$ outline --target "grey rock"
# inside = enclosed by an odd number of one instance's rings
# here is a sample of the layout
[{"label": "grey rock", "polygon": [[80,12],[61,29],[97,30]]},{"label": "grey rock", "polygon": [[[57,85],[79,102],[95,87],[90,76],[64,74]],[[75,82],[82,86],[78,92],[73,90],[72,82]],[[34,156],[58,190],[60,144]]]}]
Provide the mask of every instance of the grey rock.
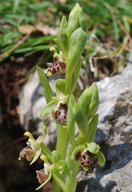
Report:
[{"label": "grey rock", "polygon": [[106,163],[104,167],[98,167],[91,169],[87,172],[80,170],[78,177],[78,183],[77,192],[132,192],[132,64],[128,64],[122,73],[113,77],[102,80],[96,83],[99,90],[100,104],[98,112],[99,114],[99,123],[97,132],[95,137],[95,141],[101,146],[101,150],[104,154],[106,158]]},{"label": "grey rock", "polygon": [[[49,115],[42,119],[39,118],[40,111],[46,106],[46,102],[42,89],[38,75],[37,70],[29,79],[27,83],[22,87],[20,95],[20,121],[22,126],[24,127],[25,131],[27,131],[27,130],[32,132],[37,130],[38,135],[39,134],[43,134],[42,131],[41,122],[43,121],[47,127],[47,134],[45,139],[44,142],[50,149],[54,149],[55,144],[56,140],[56,124],[51,115]],[[60,75],[56,74],[56,75],[50,77],[49,80],[51,87],[54,93],[55,93],[55,85],[56,79],[60,78]]]}]

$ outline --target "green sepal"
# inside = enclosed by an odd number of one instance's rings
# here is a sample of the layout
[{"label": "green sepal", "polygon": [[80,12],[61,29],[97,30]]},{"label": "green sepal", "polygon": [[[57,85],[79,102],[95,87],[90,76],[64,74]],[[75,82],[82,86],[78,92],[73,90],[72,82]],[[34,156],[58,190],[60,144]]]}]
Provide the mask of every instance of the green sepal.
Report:
[{"label": "green sepal", "polygon": [[41,153],[41,148],[36,151],[36,155],[35,155],[30,163],[31,166],[36,160],[37,162],[37,160],[39,157]]},{"label": "green sepal", "polygon": [[61,160],[61,156],[59,152],[57,150],[53,150],[55,151],[52,151],[53,161],[54,164],[56,164]]},{"label": "green sepal", "polygon": [[74,159],[75,159],[75,158],[77,154],[78,153],[83,151],[86,147],[86,145],[80,145],[76,147],[72,153],[71,158]]},{"label": "green sepal", "polygon": [[89,124],[88,128],[88,132],[85,142],[88,143],[92,142],[94,139],[98,124],[98,114],[96,114],[92,119]]},{"label": "green sepal", "polygon": [[78,3],[77,3],[72,10],[69,15],[68,23],[67,30],[67,35],[69,39],[71,35],[79,26],[78,15],[78,14],[80,7]]},{"label": "green sepal", "polygon": [[90,142],[92,143],[87,143],[87,147],[88,151],[92,153],[93,154],[97,154],[100,148],[101,147],[94,142]]},{"label": "green sepal", "polygon": [[38,66],[36,66],[37,71],[38,73],[42,88],[44,95],[46,99],[46,102],[49,103],[52,99],[52,98],[54,95],[49,83],[47,79],[43,70]]},{"label": "green sepal", "polygon": [[74,109],[75,109],[75,120],[77,124],[79,129],[79,133],[77,139],[77,145],[82,144],[85,140],[87,135],[88,125],[88,121],[86,116],[84,112],[76,102]]},{"label": "green sepal", "polygon": [[100,151],[99,150],[97,154],[96,152],[96,154],[98,158],[98,163],[100,166],[104,166],[105,164],[105,158],[102,152]]},{"label": "green sepal", "polygon": [[60,79],[56,81],[56,86],[55,84],[56,88],[56,93],[58,97],[60,97],[64,95],[65,93],[65,84],[66,80],[64,79]]},{"label": "green sepal", "polygon": [[57,36],[57,43],[60,49],[63,53],[65,59],[66,61],[66,58],[68,49],[67,45],[68,47],[67,42],[67,36],[66,32],[67,26],[67,21],[65,16],[64,15],[61,21],[61,22]]},{"label": "green sepal", "polygon": [[89,121],[90,119],[90,118],[94,116],[94,115],[97,111],[98,110],[99,102],[98,89],[96,84],[94,82],[90,88],[86,88],[80,97],[78,101],[78,102],[81,107],[85,112],[85,113],[87,117]]},{"label": "green sepal", "polygon": [[45,106],[41,111],[40,114],[40,118],[42,118],[51,113],[52,109],[56,107],[57,105],[57,103],[54,99],[54,101],[52,101]]},{"label": "green sepal", "polygon": [[67,127],[67,130],[68,136],[73,147],[74,146],[76,145],[75,134],[75,121],[73,109],[74,109],[75,99],[73,95],[72,95],[69,100],[68,106],[67,117],[66,123]]}]

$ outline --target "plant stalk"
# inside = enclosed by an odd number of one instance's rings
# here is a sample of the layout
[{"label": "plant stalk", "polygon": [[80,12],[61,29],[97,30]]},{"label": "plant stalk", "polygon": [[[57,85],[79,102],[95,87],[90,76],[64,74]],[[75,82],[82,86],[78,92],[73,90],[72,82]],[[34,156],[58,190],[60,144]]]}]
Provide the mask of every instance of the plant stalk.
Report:
[{"label": "plant stalk", "polygon": [[[56,150],[60,153],[62,161],[63,160],[65,160],[66,154],[67,145],[68,141],[68,137],[66,128],[62,127],[58,122],[57,124],[57,139]],[[51,192],[60,192],[61,190],[54,179],[53,178],[53,182]]]}]

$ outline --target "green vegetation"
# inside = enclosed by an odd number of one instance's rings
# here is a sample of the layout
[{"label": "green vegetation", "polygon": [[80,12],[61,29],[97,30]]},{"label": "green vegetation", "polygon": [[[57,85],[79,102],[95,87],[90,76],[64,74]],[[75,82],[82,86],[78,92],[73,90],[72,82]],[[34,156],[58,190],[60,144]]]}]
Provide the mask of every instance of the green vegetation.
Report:
[{"label": "green vegetation", "polygon": [[[132,14],[131,9],[132,5],[132,1],[128,0],[74,0],[67,0],[65,4],[61,4],[59,1],[43,0],[5,0],[7,1],[1,0],[0,7],[0,48],[0,61],[2,61],[6,58],[12,54],[23,54],[27,56],[31,55],[37,52],[41,52],[50,48],[54,43],[53,39],[56,37],[53,35],[44,35],[41,28],[37,29],[36,30],[36,26],[41,23],[54,29],[58,28],[62,15],[68,16],[69,10],[70,12],[76,2],[79,2],[87,16],[88,24],[88,31],[87,35],[88,39],[85,49],[85,60],[89,59],[89,58],[94,56],[109,57],[120,57],[120,55],[126,56],[130,51],[132,41],[130,36],[132,28]],[[105,52],[101,51],[101,49],[97,49],[97,47],[104,48],[105,46]],[[93,42],[91,34],[94,34],[96,38]],[[116,67],[118,68],[123,62],[120,61]],[[24,27],[25,32],[22,32],[21,26],[25,26]],[[29,25],[26,28],[25,25]]]}]

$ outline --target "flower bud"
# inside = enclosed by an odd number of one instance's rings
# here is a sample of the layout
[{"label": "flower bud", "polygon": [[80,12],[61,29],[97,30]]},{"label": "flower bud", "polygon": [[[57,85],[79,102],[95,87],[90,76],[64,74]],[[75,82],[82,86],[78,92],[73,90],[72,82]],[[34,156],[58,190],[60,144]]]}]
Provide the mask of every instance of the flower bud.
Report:
[{"label": "flower bud", "polygon": [[86,42],[86,34],[81,27],[77,29],[72,33],[72,34],[70,38],[69,50],[68,55],[68,60],[67,73],[68,73],[72,74],[77,64],[80,59],[81,56],[84,49],[84,46]]},{"label": "flower bud", "polygon": [[80,28],[78,18],[78,14],[80,7],[78,3],[77,3],[72,10],[69,15],[69,17],[67,29],[67,35],[69,39],[71,35],[79,26]]}]

